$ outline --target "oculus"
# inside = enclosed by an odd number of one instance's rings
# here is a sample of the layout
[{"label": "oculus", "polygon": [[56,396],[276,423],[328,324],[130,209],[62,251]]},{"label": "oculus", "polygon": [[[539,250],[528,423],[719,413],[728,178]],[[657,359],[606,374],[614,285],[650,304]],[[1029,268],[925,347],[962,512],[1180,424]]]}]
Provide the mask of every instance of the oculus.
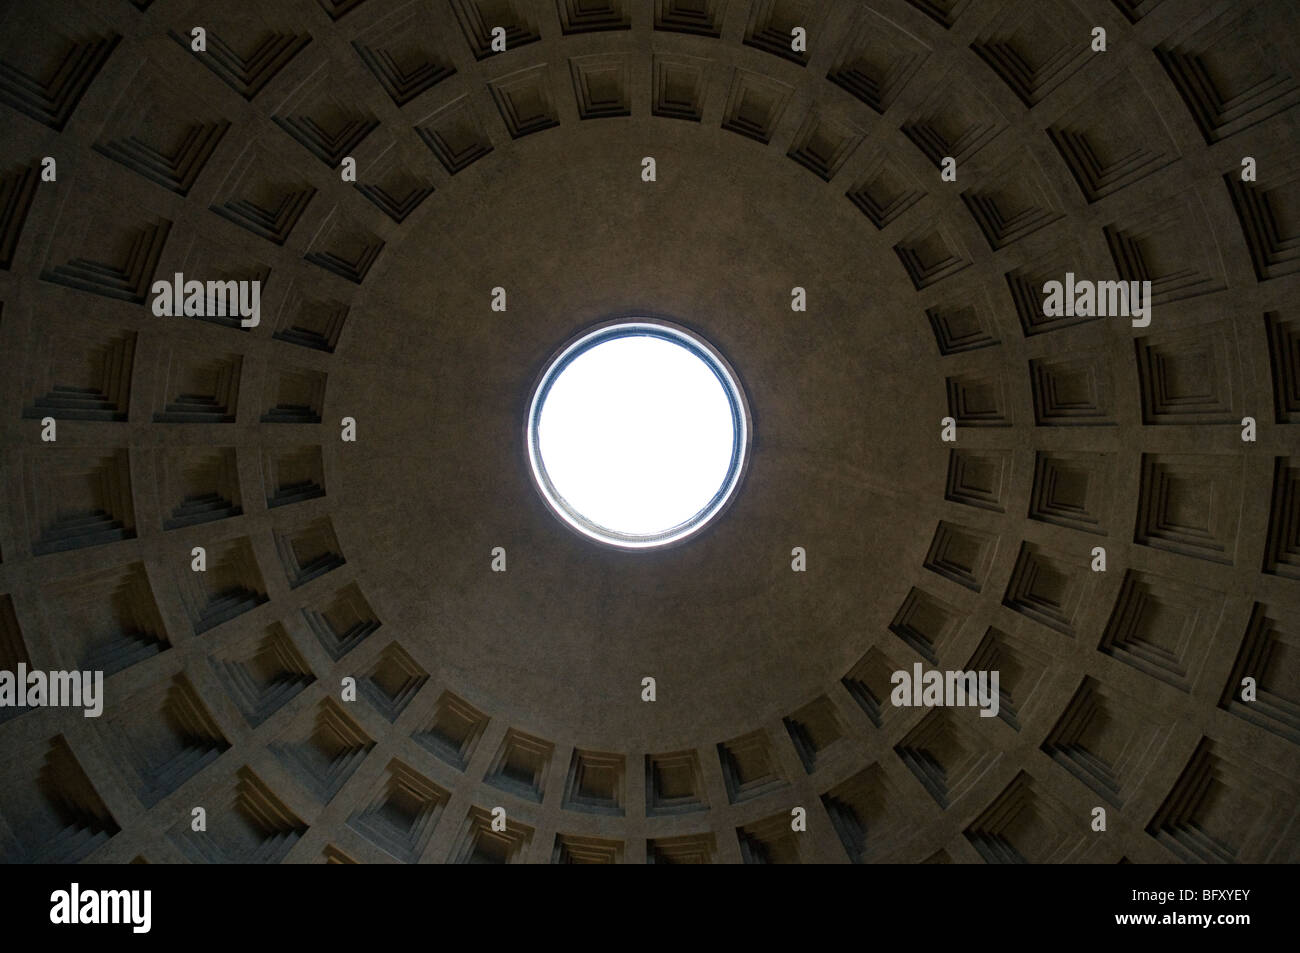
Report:
[{"label": "oculus", "polygon": [[751,439],[751,424],[745,396],[732,368],[710,344],[680,326],[654,318],[628,318],[601,324],[578,335],[554,354],[532,391],[525,429],[532,480],[549,507],[565,525],[587,538],[621,549],[642,550],[678,543],[700,531],[728,506],[742,480]]}]

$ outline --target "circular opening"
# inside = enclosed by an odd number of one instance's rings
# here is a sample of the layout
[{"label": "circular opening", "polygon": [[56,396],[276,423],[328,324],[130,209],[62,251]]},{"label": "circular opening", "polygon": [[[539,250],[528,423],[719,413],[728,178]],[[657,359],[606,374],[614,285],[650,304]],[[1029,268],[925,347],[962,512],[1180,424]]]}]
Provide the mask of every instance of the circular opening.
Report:
[{"label": "circular opening", "polygon": [[726,507],[741,477],[749,444],[749,422],[744,396],[729,366],[711,346],[683,329],[665,322],[637,320],[606,324],[583,334],[559,351],[539,380],[530,404],[527,439],[532,475],[546,502],[567,525],[590,538],[622,548],[641,549],[669,545],[696,532]]}]

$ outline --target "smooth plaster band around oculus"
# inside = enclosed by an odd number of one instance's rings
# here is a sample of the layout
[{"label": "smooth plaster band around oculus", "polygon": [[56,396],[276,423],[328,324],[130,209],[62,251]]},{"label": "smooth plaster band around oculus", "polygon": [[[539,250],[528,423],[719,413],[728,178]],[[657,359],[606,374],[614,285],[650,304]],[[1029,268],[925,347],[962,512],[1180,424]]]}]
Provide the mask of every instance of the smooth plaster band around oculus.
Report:
[{"label": "smooth plaster band around oculus", "polygon": [[[752,435],[752,421],[745,393],[732,366],[712,345],[685,328],[663,319],[638,316],[609,320],[587,329],[565,344],[552,356],[534,387],[529,403],[525,434],[530,471],[534,484],[552,512],[566,527],[586,538],[610,547],[633,551],[660,548],[683,542],[700,531],[722,513],[734,498],[747,467]],[[619,338],[637,336],[655,337],[681,346],[703,362],[718,379],[728,400],[732,417],[733,442],[730,463],[723,481],[710,501],[690,518],[659,533],[642,535],[625,533],[607,528],[586,518],[564,499],[554,486],[545,468],[540,450],[538,425],[547,394],[562,372],[578,357],[595,346]]]}]

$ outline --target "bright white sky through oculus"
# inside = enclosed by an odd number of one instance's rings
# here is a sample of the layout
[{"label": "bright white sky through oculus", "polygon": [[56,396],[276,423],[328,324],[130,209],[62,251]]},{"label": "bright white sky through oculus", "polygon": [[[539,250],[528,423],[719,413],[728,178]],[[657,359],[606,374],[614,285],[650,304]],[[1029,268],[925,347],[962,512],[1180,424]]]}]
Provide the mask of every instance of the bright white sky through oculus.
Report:
[{"label": "bright white sky through oculus", "polygon": [[735,439],[731,407],[725,390],[710,367],[683,346],[655,336],[630,336],[611,339],[584,351],[561,372],[546,397],[538,424],[540,457],[557,493],[585,518],[609,530],[638,535],[659,534],[691,518],[709,503],[727,478]]}]

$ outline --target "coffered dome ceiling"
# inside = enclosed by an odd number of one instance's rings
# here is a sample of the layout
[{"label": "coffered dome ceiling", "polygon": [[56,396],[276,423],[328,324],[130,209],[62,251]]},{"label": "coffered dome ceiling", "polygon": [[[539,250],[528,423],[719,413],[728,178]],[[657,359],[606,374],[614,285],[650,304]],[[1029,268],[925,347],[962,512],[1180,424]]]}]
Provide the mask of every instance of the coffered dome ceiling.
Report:
[{"label": "coffered dome ceiling", "polygon": [[[1300,216],[1298,12],[1292,3],[1189,0],[604,0],[292,0],[271,4],[55,0],[5,5],[0,60],[4,131],[0,272],[4,507],[0,509],[0,669],[104,670],[103,710],[0,707],[0,856],[9,861],[1028,862],[1296,861],[1300,767]],[[562,527],[530,482],[524,428],[531,388],[555,351],[586,327],[620,315],[658,315],[701,334],[732,364],[750,402],[754,440],[745,479],[726,513],[685,544],[649,552],[615,552]],[[890,675],[914,667],[1000,672],[999,713],[893,705]],[[1043,283],[1078,279],[1150,281],[1151,321],[1044,315]],[[184,279],[261,281],[260,322],[155,314],[153,285]],[[808,52],[790,51],[791,27],[807,28]],[[492,53],[491,27],[506,28],[507,52]],[[193,807],[206,808],[208,832],[191,831]]]}]

